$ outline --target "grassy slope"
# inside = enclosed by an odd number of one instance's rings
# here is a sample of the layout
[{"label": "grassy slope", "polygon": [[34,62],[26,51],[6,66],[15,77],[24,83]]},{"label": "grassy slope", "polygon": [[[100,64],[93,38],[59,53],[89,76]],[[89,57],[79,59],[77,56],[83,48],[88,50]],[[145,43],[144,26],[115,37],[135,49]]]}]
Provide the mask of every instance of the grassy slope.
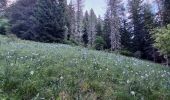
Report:
[{"label": "grassy slope", "polygon": [[0,37],[0,99],[5,99],[9,98],[12,100],[24,99],[28,100],[32,99],[36,100],[43,99],[50,99],[50,98],[59,100],[61,99],[74,100],[93,100],[97,99],[102,100],[134,100],[138,99],[145,100],[166,100],[170,99],[170,69],[163,66],[139,60],[133,58],[129,58],[118,55],[98,51],[88,50],[84,48],[78,47],[72,47],[68,45],[56,44],[48,44],[17,40],[13,41],[12,39],[1,36]]}]

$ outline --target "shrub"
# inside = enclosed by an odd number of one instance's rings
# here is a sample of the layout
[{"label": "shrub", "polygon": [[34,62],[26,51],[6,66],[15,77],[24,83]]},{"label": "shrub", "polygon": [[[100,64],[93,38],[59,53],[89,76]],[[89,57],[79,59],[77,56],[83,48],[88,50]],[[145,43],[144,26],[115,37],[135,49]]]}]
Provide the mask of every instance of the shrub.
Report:
[{"label": "shrub", "polygon": [[9,24],[7,19],[1,18],[0,19],[0,34],[5,35],[6,35],[7,31],[9,27]]},{"label": "shrub", "polygon": [[165,26],[167,27],[158,28],[153,31],[153,37],[155,40],[154,46],[159,49],[159,50],[163,55],[167,55],[165,57],[167,60],[167,66],[169,63],[168,59],[170,56],[170,25]]},{"label": "shrub", "polygon": [[98,50],[102,50],[103,49],[105,44],[106,44],[104,40],[101,36],[97,36],[95,42],[95,49]]},{"label": "shrub", "polygon": [[127,50],[121,50],[118,52],[122,55],[130,57],[133,57],[133,53]]}]

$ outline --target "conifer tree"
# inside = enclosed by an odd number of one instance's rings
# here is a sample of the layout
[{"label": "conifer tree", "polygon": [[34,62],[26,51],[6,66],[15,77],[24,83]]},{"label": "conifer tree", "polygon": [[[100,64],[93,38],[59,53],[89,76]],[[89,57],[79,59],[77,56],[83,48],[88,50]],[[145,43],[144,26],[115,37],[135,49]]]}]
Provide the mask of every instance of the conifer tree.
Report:
[{"label": "conifer tree", "polygon": [[68,34],[69,32],[68,36],[68,40],[73,39],[71,40],[75,40],[75,30],[76,26],[75,28],[76,24],[76,20],[75,13],[75,8],[73,4],[73,1],[71,0],[68,6],[68,10],[67,14],[68,26],[67,24],[68,28]]},{"label": "conifer tree", "polygon": [[97,18],[95,14],[93,9],[90,10],[89,21],[89,36],[88,34],[89,46],[92,47],[93,47],[96,36],[96,30]]},{"label": "conifer tree", "polygon": [[83,0],[76,0],[76,31],[75,38],[76,36],[76,41],[81,42],[82,33],[83,27]]},{"label": "conifer tree", "polygon": [[83,37],[82,35],[84,46],[87,47],[89,40],[88,41],[89,29],[89,16],[87,11],[86,10],[85,15],[83,21]]},{"label": "conifer tree", "polygon": [[133,38],[133,51],[135,52],[139,51],[137,52],[141,52],[142,50],[142,44],[144,40],[144,35],[142,31],[143,27],[142,29],[143,26],[142,21],[142,16],[141,18],[142,14],[142,6],[143,0],[129,0],[128,2],[130,14],[130,18],[133,31],[132,30]]},{"label": "conifer tree", "polygon": [[163,24],[165,25],[170,24],[170,0],[163,0]]},{"label": "conifer tree", "polygon": [[121,1],[119,0],[108,0],[108,7],[110,14],[110,19],[111,23],[110,21],[111,29],[110,37],[111,43],[111,50],[114,51],[112,50],[117,50],[121,48],[121,44],[120,39],[121,41],[120,28],[120,24],[119,11],[121,7],[120,6]]},{"label": "conifer tree", "polygon": [[34,14],[35,21],[34,19],[35,26],[30,30],[34,30],[35,31],[31,31],[34,36],[36,40],[38,40],[42,42],[63,42],[65,38],[66,34],[67,27],[66,26],[66,7],[67,3],[66,0],[57,0],[59,1],[53,0],[38,0],[37,3]]},{"label": "conifer tree", "polygon": [[110,49],[111,47],[110,32],[111,34],[111,27],[110,23],[111,25],[110,20],[110,14],[108,9],[107,9],[104,20],[103,31],[103,35],[105,43],[104,48],[105,49]]}]

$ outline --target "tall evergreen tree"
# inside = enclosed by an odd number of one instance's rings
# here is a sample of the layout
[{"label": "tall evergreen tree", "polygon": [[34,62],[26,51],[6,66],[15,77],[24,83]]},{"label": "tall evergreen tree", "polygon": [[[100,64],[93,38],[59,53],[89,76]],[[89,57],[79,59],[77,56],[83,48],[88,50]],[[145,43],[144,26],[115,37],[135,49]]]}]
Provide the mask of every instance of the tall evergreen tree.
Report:
[{"label": "tall evergreen tree", "polygon": [[30,31],[30,33],[34,34],[35,40],[38,40],[42,42],[63,42],[65,37],[66,27],[66,8],[66,1],[64,0],[58,0],[60,1],[52,0],[38,0],[37,3],[35,10],[34,17],[34,21],[35,27],[34,25]]},{"label": "tall evergreen tree", "polygon": [[144,35],[145,36],[141,38],[144,38],[143,45],[140,46],[143,46],[143,53],[142,57],[145,59],[153,60],[155,58],[152,58],[152,54],[153,56],[155,52],[155,47],[154,49],[153,44],[154,40],[152,38],[151,33],[150,33],[153,28],[155,27],[154,18],[154,14],[152,12],[151,5],[149,4],[144,4],[143,7],[143,16],[142,14],[143,20],[143,27],[144,25],[143,30],[143,32],[142,32]]},{"label": "tall evergreen tree", "polygon": [[82,33],[83,27],[83,0],[76,0],[76,31],[75,38],[76,36],[76,41],[81,42]]},{"label": "tall evergreen tree", "polygon": [[104,39],[103,28],[103,21],[100,16],[99,16],[97,20],[96,31],[95,45],[95,49],[99,50],[103,50],[105,45],[106,45],[106,43]]},{"label": "tall evergreen tree", "polygon": [[89,32],[90,30],[88,37],[89,42],[89,46],[91,47],[95,44],[94,43],[96,36],[96,30],[97,18],[95,14],[93,9],[90,10],[89,21]]},{"label": "tall evergreen tree", "polygon": [[144,37],[143,39],[144,35],[142,31],[143,28],[141,27],[143,27],[142,22],[142,16],[141,18],[142,14],[142,6],[143,0],[129,0],[128,5],[129,3],[129,11],[131,12],[128,12],[132,15],[130,16],[133,32],[132,31],[133,35],[133,50],[134,52],[139,51],[141,52],[142,51],[142,47],[144,39]]},{"label": "tall evergreen tree", "polygon": [[132,45],[132,41],[131,37],[132,39],[132,35],[130,31],[130,28],[126,19],[123,19],[121,23],[121,29],[120,27],[121,37],[121,43],[122,49],[128,50],[131,51]]},{"label": "tall evergreen tree", "polygon": [[102,26],[103,22],[100,16],[99,16],[97,20],[96,31],[96,35],[98,36],[102,36],[103,38],[103,24]]},{"label": "tall evergreen tree", "polygon": [[163,0],[163,24],[165,25],[170,24],[170,0]]},{"label": "tall evergreen tree", "polygon": [[76,30],[75,32],[76,28],[75,25],[76,27],[76,20],[75,13],[75,9],[73,3],[73,1],[71,0],[68,6],[68,10],[67,14],[68,26],[67,24],[68,28],[68,34],[69,32],[68,36],[68,40],[73,39],[71,40],[75,40],[75,34]]},{"label": "tall evergreen tree", "polygon": [[83,38],[82,36],[83,40],[84,46],[87,47],[89,40],[88,41],[89,29],[89,16],[87,11],[86,10],[85,15],[83,21]]},{"label": "tall evergreen tree", "polygon": [[104,20],[103,30],[103,34],[104,40],[106,44],[105,43],[104,49],[110,49],[111,47],[111,42],[110,37],[111,29],[110,16],[109,10],[107,9]]},{"label": "tall evergreen tree", "polygon": [[18,37],[24,39],[33,39],[33,36],[28,32],[30,29],[30,27],[34,26],[33,19],[33,15],[35,7],[37,0],[18,0],[15,2],[16,3],[12,5],[5,10],[5,14],[7,17],[11,25],[11,29],[10,27],[11,33],[15,34]]},{"label": "tall evergreen tree", "polygon": [[110,18],[111,24],[110,22],[111,28],[111,32],[110,36],[111,44],[111,48],[112,52],[113,50],[117,50],[121,48],[121,44],[120,42],[121,38],[120,31],[120,23],[119,12],[121,7],[120,6],[121,0],[108,0],[108,7],[110,14]]}]

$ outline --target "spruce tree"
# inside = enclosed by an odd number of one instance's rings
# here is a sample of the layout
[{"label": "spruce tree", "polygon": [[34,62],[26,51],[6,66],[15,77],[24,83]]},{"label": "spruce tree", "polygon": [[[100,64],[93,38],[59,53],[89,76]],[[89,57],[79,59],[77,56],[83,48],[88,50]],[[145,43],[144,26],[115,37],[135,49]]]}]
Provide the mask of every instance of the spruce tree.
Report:
[{"label": "spruce tree", "polygon": [[99,16],[97,20],[96,31],[96,35],[98,36],[102,36],[103,38],[103,24],[102,26],[103,23],[101,17]]},{"label": "spruce tree", "polygon": [[93,9],[90,10],[89,21],[89,33],[88,37],[89,41],[89,46],[92,47],[93,47],[96,36],[96,30],[97,18],[95,14]]},{"label": "spruce tree", "polygon": [[103,35],[105,43],[104,48],[105,49],[110,49],[111,47],[111,43],[110,36],[111,30],[110,19],[109,15],[110,16],[109,10],[107,10],[105,15],[103,29]]},{"label": "spruce tree", "polygon": [[111,43],[111,50],[114,51],[112,50],[117,50],[121,48],[121,44],[120,40],[121,42],[120,27],[120,22],[119,13],[121,6],[120,8],[121,2],[121,0],[108,0],[108,7],[110,14],[110,19],[111,23],[110,21],[111,29],[110,37]]},{"label": "spruce tree", "polygon": [[75,32],[76,28],[75,25],[76,27],[76,21],[75,12],[75,8],[73,4],[73,1],[71,0],[68,6],[67,14],[66,18],[67,16],[67,20],[68,24],[67,22],[68,30],[68,40],[75,40],[75,34],[76,30]]},{"label": "spruce tree", "polygon": [[165,25],[170,24],[170,0],[163,0],[163,24]]},{"label": "spruce tree", "polygon": [[143,36],[144,38],[144,35],[142,31],[143,27],[142,20],[142,16],[141,18],[142,14],[142,6],[143,0],[129,0],[128,5],[129,3],[129,9],[130,13],[129,11],[130,15],[131,13],[130,18],[133,31],[132,33],[133,35],[133,39],[132,37],[133,41],[133,51],[136,52],[141,52],[142,50],[142,45],[144,40]]},{"label": "spruce tree", "polygon": [[155,48],[153,46],[154,40],[153,40],[150,32],[152,31],[155,26],[154,19],[154,15],[152,11],[151,6],[150,4],[144,4],[143,7],[143,16],[142,14],[143,20],[143,27],[144,25],[143,30],[143,32],[142,32],[144,35],[145,36],[140,38],[144,38],[143,45],[141,45],[143,48],[142,58],[152,60],[155,58],[152,58],[152,54],[153,56],[155,52]]},{"label": "spruce tree", "polygon": [[83,21],[83,37],[82,35],[84,46],[87,47],[89,40],[88,41],[89,29],[89,16],[87,11],[86,10],[85,15]]},{"label": "spruce tree", "polygon": [[34,14],[35,22],[35,26],[33,28],[32,34],[34,34],[36,40],[38,40],[42,42],[63,42],[65,38],[66,34],[66,1],[64,0],[54,1],[56,0],[38,0],[37,3]]},{"label": "spruce tree", "polygon": [[82,33],[83,27],[83,0],[76,0],[76,32],[75,33],[76,41],[81,42]]}]

